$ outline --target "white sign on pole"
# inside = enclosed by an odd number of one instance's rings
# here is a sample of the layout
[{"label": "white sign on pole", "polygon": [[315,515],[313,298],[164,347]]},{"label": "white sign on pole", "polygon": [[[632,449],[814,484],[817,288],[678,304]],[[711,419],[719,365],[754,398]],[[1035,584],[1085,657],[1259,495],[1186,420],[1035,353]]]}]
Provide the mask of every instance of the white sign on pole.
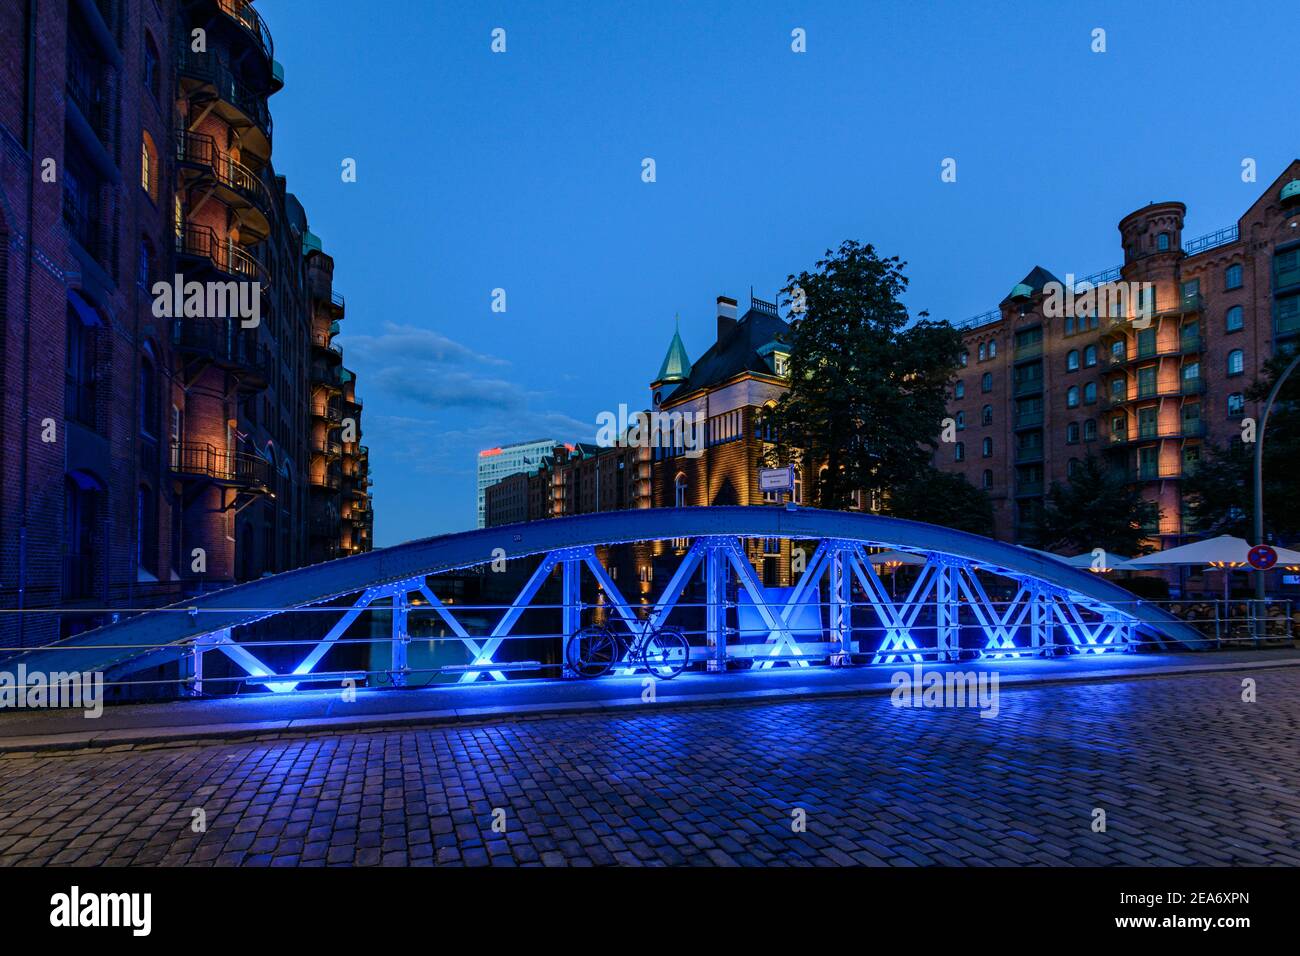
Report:
[{"label": "white sign on pole", "polygon": [[785,491],[789,492],[793,491],[794,480],[793,465],[782,468],[762,468],[759,472],[760,490],[765,493]]}]

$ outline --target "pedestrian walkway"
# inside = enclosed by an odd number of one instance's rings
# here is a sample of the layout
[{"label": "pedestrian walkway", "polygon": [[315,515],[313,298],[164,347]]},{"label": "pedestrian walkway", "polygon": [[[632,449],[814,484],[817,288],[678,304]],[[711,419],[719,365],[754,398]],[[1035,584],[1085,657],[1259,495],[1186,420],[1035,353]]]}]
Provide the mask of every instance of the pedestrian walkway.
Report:
[{"label": "pedestrian walkway", "polygon": [[[78,711],[0,711],[0,752],[136,745],[191,739],[224,739],[410,725],[510,719],[515,717],[624,710],[643,706],[651,689],[658,707],[811,699],[826,697],[887,694],[894,688],[890,676],[913,665],[895,664],[841,668],[814,666],[720,674],[688,673],[672,681],[656,682],[639,675],[591,680],[512,680],[504,683],[485,681],[400,690],[358,690],[350,702],[338,688],[283,694],[259,693],[222,698],[105,707],[101,718],[87,719]],[[1300,652],[1291,649],[1170,654],[1123,654],[924,665],[928,671],[997,671],[1002,688],[1065,682],[1088,682],[1300,666]]]}]

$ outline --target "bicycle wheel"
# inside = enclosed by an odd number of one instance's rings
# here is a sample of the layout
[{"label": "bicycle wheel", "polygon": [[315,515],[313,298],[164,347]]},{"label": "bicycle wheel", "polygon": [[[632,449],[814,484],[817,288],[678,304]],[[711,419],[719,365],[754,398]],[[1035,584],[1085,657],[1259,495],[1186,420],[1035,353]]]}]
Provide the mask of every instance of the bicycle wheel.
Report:
[{"label": "bicycle wheel", "polygon": [[580,630],[570,638],[566,648],[566,661],[572,671],[585,678],[594,678],[605,674],[618,658],[618,642],[606,628],[593,624]]},{"label": "bicycle wheel", "polygon": [[674,628],[664,628],[656,631],[646,638],[642,655],[643,661],[648,671],[659,679],[671,679],[681,673],[690,664],[690,645],[681,630]]}]

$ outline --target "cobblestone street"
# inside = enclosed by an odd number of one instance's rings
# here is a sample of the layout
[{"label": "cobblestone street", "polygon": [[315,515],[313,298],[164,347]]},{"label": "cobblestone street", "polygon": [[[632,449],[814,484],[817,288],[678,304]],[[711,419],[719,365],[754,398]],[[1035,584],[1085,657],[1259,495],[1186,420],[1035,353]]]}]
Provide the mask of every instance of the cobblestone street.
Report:
[{"label": "cobblestone street", "polygon": [[[1241,702],[1242,673],[1004,691],[998,717],[983,719],[976,710],[897,710],[887,697],[690,708],[628,714],[538,718],[486,724],[0,758],[0,864],[368,865],[761,864],[831,865],[1020,864],[1300,864],[1300,667],[1258,673],[1258,703]],[[1106,811],[1105,833],[1091,830],[1097,808]],[[198,816],[205,818],[206,832],[191,830]],[[806,811],[806,833],[792,825]]]}]

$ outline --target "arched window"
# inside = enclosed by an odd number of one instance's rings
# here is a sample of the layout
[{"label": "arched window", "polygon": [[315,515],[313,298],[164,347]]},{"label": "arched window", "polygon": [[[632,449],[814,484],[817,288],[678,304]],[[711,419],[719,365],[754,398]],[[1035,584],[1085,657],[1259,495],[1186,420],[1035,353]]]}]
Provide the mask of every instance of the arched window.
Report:
[{"label": "arched window", "polygon": [[987,343],[981,343],[978,348],[978,361],[984,361],[988,356]]},{"label": "arched window", "polygon": [[987,372],[983,374],[981,381],[981,390],[985,393],[991,392],[993,387],[993,378],[992,373]]},{"label": "arched window", "polygon": [[965,460],[965,449],[964,442],[958,441],[954,447],[954,462],[961,462]]},{"label": "arched window", "polygon": [[1084,363],[1085,367],[1092,367],[1096,365],[1098,360],[1097,355],[1097,349],[1095,345],[1089,345],[1084,350]]},{"label": "arched window", "polygon": [[1067,406],[1071,408],[1078,407],[1080,403],[1080,391],[1078,386],[1071,386],[1067,391]]},{"label": "arched window", "polygon": [[985,437],[982,442],[982,457],[989,458],[993,456],[993,441],[991,437]]},{"label": "arched window", "polygon": [[1069,458],[1067,465],[1067,477],[1074,477],[1080,466],[1080,461],[1076,458]]},{"label": "arched window", "polygon": [[1227,375],[1234,376],[1244,374],[1244,352],[1240,349],[1234,349],[1229,352],[1227,358]]},{"label": "arched window", "polygon": [[1091,404],[1097,402],[1098,390],[1096,382],[1088,382],[1084,385],[1083,394],[1083,400],[1085,404]]},{"label": "arched window", "polygon": [[1170,237],[1167,232],[1158,233],[1156,245],[1158,251],[1168,251],[1170,247]]},{"label": "arched window", "polygon": [[959,358],[959,366],[964,368],[968,366],[969,356],[969,351],[965,349],[961,354]]},{"label": "arched window", "polygon": [[962,399],[965,395],[965,387],[964,382],[958,381],[954,387],[954,399]]},{"label": "arched window", "polygon": [[997,353],[997,344],[996,340],[988,342],[988,357],[991,358],[996,357]]},{"label": "arched window", "polygon": [[965,422],[964,411],[958,411],[955,417],[955,421],[957,430],[964,430],[965,426]]},{"label": "arched window", "polygon": [[993,422],[993,410],[991,405],[987,404],[983,406],[981,414],[981,422],[983,426],[991,426]]},{"label": "arched window", "polygon": [[687,480],[684,473],[678,473],[675,479],[674,486],[674,506],[679,508],[686,506]]},{"label": "arched window", "polygon": [[141,187],[156,204],[158,199],[159,169],[159,153],[149,132],[145,130],[142,134],[141,163]]},{"label": "arched window", "polygon": [[1229,395],[1227,399],[1227,412],[1230,417],[1241,417],[1244,413],[1244,397],[1243,393],[1237,392]]},{"label": "arched window", "polygon": [[1067,354],[1067,370],[1072,371],[1077,370],[1080,366],[1080,358],[1078,350],[1072,348]]},{"label": "arched window", "polygon": [[1097,434],[1097,424],[1096,419],[1085,419],[1083,426],[1083,437],[1085,441],[1091,441],[1096,440]]},{"label": "arched window", "polygon": [[1225,318],[1225,332],[1231,332],[1240,331],[1244,326],[1244,315],[1242,306],[1233,306],[1227,312]]},{"label": "arched window", "polygon": [[985,490],[992,488],[993,482],[993,471],[989,469],[984,469],[982,476],[982,486]]},{"label": "arched window", "polygon": [[1225,290],[1233,290],[1241,287],[1243,283],[1243,267],[1239,264],[1233,264],[1228,267],[1225,272]]},{"label": "arched window", "polygon": [[802,469],[796,467],[793,472],[793,488],[791,500],[796,504],[802,504],[803,500],[803,488]]},{"label": "arched window", "polygon": [[1080,428],[1078,422],[1072,422],[1067,424],[1066,433],[1066,442],[1069,444],[1075,444],[1079,442],[1080,438]]}]

